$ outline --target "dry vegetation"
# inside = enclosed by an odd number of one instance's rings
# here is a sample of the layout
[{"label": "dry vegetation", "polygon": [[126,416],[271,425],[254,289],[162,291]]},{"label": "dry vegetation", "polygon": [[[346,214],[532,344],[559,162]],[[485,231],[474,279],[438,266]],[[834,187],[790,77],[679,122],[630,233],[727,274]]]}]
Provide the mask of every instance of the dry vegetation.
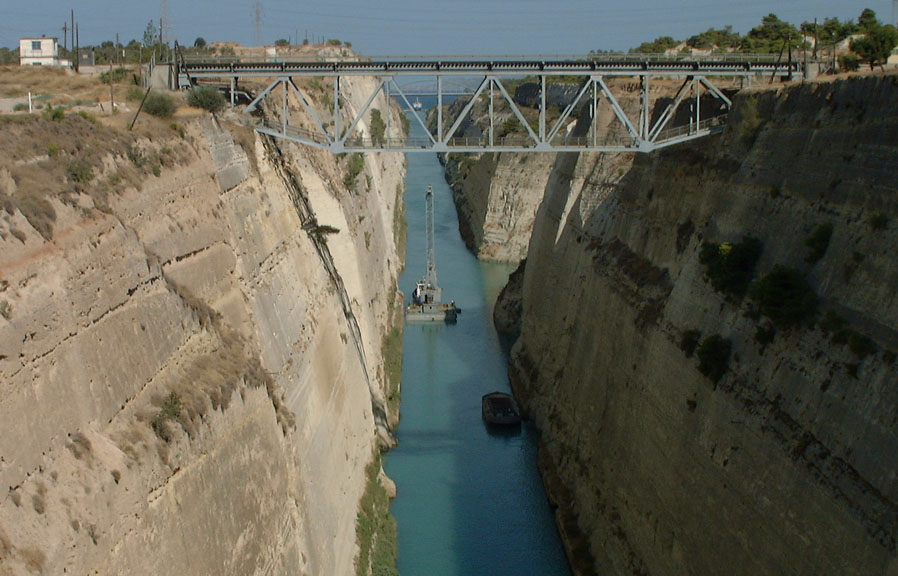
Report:
[{"label": "dry vegetation", "polygon": [[34,96],[48,95],[54,104],[67,104],[78,101],[92,101],[109,100],[109,87],[100,83],[97,78],[85,75],[78,75],[68,70],[61,68],[6,66],[0,68],[0,97],[8,98],[26,97],[30,91]]},{"label": "dry vegetation", "polygon": [[[62,120],[56,121],[45,115],[14,115],[0,116],[0,208],[4,213],[0,217],[8,220],[17,208],[33,227],[46,239],[52,239],[56,213],[51,199],[73,206],[84,205],[78,201],[81,195],[90,196],[94,209],[108,211],[110,194],[118,194],[129,188],[139,189],[150,175],[158,176],[162,169],[187,163],[195,154],[179,125],[150,118],[142,119],[139,130],[130,133],[112,122],[101,121],[88,113],[66,113]],[[18,231],[11,228],[10,233],[22,240]]]}]

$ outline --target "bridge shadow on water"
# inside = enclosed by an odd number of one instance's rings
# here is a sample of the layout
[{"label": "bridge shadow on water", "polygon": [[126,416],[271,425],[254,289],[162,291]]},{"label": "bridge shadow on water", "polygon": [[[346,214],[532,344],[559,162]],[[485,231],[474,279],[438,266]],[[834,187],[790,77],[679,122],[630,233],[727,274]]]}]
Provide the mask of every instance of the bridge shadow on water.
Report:
[{"label": "bridge shadow on water", "polygon": [[436,260],[444,300],[454,299],[463,310],[456,325],[405,325],[401,419],[397,432],[399,444],[386,458],[386,471],[397,484],[397,497],[391,508],[399,527],[399,572],[405,576],[432,575],[515,575],[566,576],[570,573],[536,466],[537,432],[528,424],[507,432],[489,430],[481,419],[481,395],[494,391],[508,391],[507,356],[492,325],[492,304],[512,267],[479,263],[465,247],[458,233],[456,213],[438,161],[431,155],[409,156],[406,209],[409,226],[409,252],[401,287],[408,293],[415,278],[423,274],[425,264],[424,209],[423,191],[427,184],[435,186]]}]

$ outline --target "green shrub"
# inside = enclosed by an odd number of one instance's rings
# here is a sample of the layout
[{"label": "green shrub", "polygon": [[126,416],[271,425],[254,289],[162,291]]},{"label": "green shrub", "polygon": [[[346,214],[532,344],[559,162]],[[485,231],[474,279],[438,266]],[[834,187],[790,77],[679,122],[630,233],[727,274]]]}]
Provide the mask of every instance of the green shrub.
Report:
[{"label": "green shrub", "polygon": [[45,117],[52,121],[56,122],[60,122],[64,120],[65,114],[64,110],[61,106],[55,108],[51,105],[49,103],[43,113]]},{"label": "green shrub", "polygon": [[70,181],[77,183],[87,183],[93,179],[93,169],[91,165],[82,160],[74,160],[67,166],[67,174]]},{"label": "green shrub", "polygon": [[60,150],[57,144],[53,143],[48,145],[47,150],[48,157],[52,158],[56,158],[59,154]]},{"label": "green shrub", "polygon": [[759,239],[748,236],[744,236],[741,243],[732,244],[727,242],[721,243],[704,242],[701,249],[699,260],[705,267],[705,272],[712,285],[716,290],[740,299],[744,296],[754,274],[755,266],[761,254],[762,245]]},{"label": "green shrub", "polygon": [[0,300],[0,313],[7,321],[11,317],[12,313],[12,305],[6,300]]},{"label": "green shrub", "polygon": [[86,111],[82,110],[77,113],[80,117],[95,125],[99,123],[96,117]]},{"label": "green shrub", "polygon": [[840,70],[845,72],[856,71],[860,68],[860,58],[856,55],[852,53],[846,53],[839,56],[838,61]]},{"label": "green shrub", "polygon": [[372,109],[371,114],[370,130],[373,142],[375,146],[382,145],[384,142],[386,126],[382,118],[381,113],[378,109]]},{"label": "green shrub", "polygon": [[759,304],[761,312],[770,318],[778,329],[788,329],[796,327],[813,319],[817,306],[817,296],[808,283],[803,273],[797,270],[778,265],[751,287],[751,295]]},{"label": "green shrub", "polygon": [[152,92],[147,96],[143,109],[149,114],[161,118],[168,118],[173,115],[177,108],[177,103],[174,97],[164,93],[158,92]]},{"label": "green shrub", "polygon": [[730,340],[722,338],[719,334],[715,334],[706,338],[698,347],[696,354],[699,360],[699,371],[704,375],[710,379],[716,384],[728,370],[728,363],[732,346]]},{"label": "green shrub", "polygon": [[348,189],[352,189],[354,186],[357,178],[364,168],[364,157],[359,153],[354,153],[349,156],[349,160],[347,166],[347,171],[343,179],[344,186]]},{"label": "green shrub", "polygon": [[101,73],[99,77],[100,81],[105,84],[118,83],[125,79],[129,73],[128,69],[122,68],[117,68],[112,70]]},{"label": "green shrub", "polygon": [[888,222],[888,217],[881,213],[877,213],[871,218],[870,222],[871,228],[875,231],[880,231],[886,229]]},{"label": "green shrub", "polygon": [[805,259],[806,262],[813,264],[820,260],[825,254],[829,245],[833,231],[833,225],[828,222],[820,224],[816,227],[810,236],[806,239],[805,244],[809,251]]},{"label": "green shrub", "polygon": [[167,424],[169,420],[177,419],[181,412],[182,406],[180,397],[176,392],[172,391],[165,399],[159,411],[151,421],[151,426],[155,433],[162,439],[167,442],[171,441],[172,436]]},{"label": "green shrub", "polygon": [[28,111],[29,107],[27,103],[21,102],[14,105],[13,110],[14,112]]},{"label": "green shrub", "polygon": [[684,351],[686,358],[691,358],[693,355],[701,337],[701,331],[696,329],[691,329],[683,332],[681,337],[680,348]]},{"label": "green shrub", "polygon": [[199,86],[191,89],[187,95],[187,102],[190,106],[204,109],[214,114],[219,112],[225,107],[226,103],[225,98],[216,88],[208,86]]}]

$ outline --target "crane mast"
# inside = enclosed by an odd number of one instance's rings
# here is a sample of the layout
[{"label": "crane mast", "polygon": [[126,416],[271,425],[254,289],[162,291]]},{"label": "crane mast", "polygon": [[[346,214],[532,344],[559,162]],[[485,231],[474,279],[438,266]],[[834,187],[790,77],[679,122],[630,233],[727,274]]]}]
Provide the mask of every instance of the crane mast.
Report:
[{"label": "crane mast", "polygon": [[[434,217],[433,194],[432,187],[428,185],[425,195],[426,205],[426,225],[427,247],[427,269],[426,274],[427,288],[439,293],[435,261],[434,246]],[[436,299],[439,300],[439,295]]]}]

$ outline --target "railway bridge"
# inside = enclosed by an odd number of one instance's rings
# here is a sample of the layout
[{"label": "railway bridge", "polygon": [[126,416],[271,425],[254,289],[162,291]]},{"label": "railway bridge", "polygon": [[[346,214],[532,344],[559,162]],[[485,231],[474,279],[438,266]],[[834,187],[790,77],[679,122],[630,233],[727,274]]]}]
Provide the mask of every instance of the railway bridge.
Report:
[{"label": "railway bridge", "polygon": [[[372,151],[421,152],[647,152],[720,132],[732,103],[723,86],[725,82],[738,89],[755,81],[785,79],[807,74],[808,63],[783,61],[772,55],[721,54],[704,57],[652,55],[616,54],[586,57],[523,57],[381,58],[255,59],[178,57],[176,67],[178,87],[187,88],[201,81],[225,82],[233,104],[240,78],[267,79],[267,85],[245,109],[248,115],[264,99],[280,94],[281,120],[262,120],[255,125],[258,132],[339,153]],[[408,110],[409,118],[424,128],[425,138],[377,136],[360,128],[378,94],[398,101]],[[349,111],[345,103],[344,79],[356,76],[375,77],[376,85],[361,109]],[[602,107],[609,107],[618,123],[612,134],[600,134],[594,121],[588,135],[573,133],[574,115],[585,112],[596,118]],[[329,79],[333,92],[328,96],[331,121],[323,123],[301,81],[305,78]],[[617,78],[636,80],[639,86],[639,111],[632,118],[624,109],[613,89]],[[516,103],[506,86],[524,79],[538,85],[535,107],[527,108]],[[651,82],[659,80],[680,82],[678,91],[657,110],[650,93]],[[547,106],[547,88],[560,82],[576,86],[575,93],[562,108]],[[463,136],[460,129],[479,101],[485,113],[484,128],[477,137]],[[294,98],[313,121],[302,128],[289,124],[288,103]],[[443,104],[460,97],[465,105],[450,116]],[[514,134],[503,130],[501,120],[513,117],[520,123]],[[430,122],[422,109],[420,97],[434,99]],[[393,134],[388,124],[384,134]],[[425,89],[411,89],[424,83]]]}]

